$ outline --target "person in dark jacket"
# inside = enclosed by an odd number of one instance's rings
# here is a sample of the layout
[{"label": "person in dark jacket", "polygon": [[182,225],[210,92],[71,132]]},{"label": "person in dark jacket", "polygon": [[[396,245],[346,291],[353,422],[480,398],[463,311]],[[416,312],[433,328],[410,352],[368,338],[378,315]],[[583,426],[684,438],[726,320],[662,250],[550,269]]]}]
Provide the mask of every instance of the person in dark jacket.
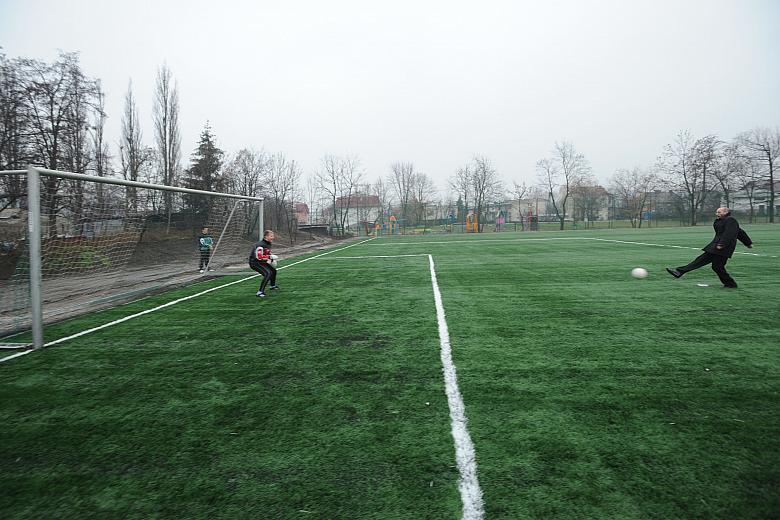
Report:
[{"label": "person in dark jacket", "polygon": [[250,268],[257,272],[262,276],[262,280],[256,296],[261,298],[266,296],[265,291],[266,286],[270,283],[270,289],[275,290],[279,288],[276,283],[276,277],[277,271],[272,262],[276,260],[276,255],[272,255],[272,242],[274,238],[274,232],[271,230],[266,230],[262,240],[253,245],[249,258],[249,264]]},{"label": "person in dark jacket", "polygon": [[715,236],[711,242],[703,248],[704,253],[685,266],[665,269],[675,278],[679,278],[686,273],[711,263],[713,271],[717,274],[724,287],[729,288],[737,288],[737,284],[725,269],[728,259],[732,257],[736,247],[737,239],[748,248],[752,248],[752,241],[745,231],[740,228],[737,220],[731,216],[729,208],[721,207],[716,212],[717,217],[713,225],[715,232]]}]

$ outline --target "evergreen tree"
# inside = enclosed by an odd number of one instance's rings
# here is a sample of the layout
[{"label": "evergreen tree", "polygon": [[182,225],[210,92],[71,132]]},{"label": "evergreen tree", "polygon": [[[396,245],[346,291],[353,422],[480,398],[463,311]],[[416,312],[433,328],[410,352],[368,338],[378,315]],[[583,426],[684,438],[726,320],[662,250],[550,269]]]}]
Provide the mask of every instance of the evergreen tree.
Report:
[{"label": "evergreen tree", "polygon": [[[208,191],[224,191],[224,180],[220,175],[224,154],[216,145],[214,136],[207,121],[201,134],[199,143],[191,157],[191,167],[185,171],[185,184],[186,188]],[[210,212],[211,197],[200,196],[189,194],[184,197],[187,210],[203,219],[207,219]]]}]

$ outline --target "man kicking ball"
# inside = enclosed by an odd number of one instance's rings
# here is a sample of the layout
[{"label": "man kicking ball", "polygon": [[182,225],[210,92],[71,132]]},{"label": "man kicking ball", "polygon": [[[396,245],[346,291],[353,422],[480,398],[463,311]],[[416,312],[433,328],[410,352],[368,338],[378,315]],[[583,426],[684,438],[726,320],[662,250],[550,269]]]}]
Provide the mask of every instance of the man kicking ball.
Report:
[{"label": "man kicking ball", "polygon": [[270,289],[275,290],[280,288],[276,285],[276,278],[277,270],[271,262],[276,259],[276,255],[273,255],[271,251],[274,234],[273,230],[266,230],[261,241],[254,244],[249,257],[249,264],[250,268],[257,272],[262,276],[262,280],[258,290],[256,296],[261,298],[265,297],[265,288],[270,282]]},{"label": "man kicking ball", "polygon": [[737,284],[725,269],[728,259],[732,257],[736,247],[737,240],[741,241],[748,248],[752,248],[752,241],[744,230],[740,229],[738,221],[731,216],[729,208],[721,207],[716,210],[716,219],[713,225],[716,234],[712,241],[702,249],[705,252],[685,266],[673,268],[666,268],[667,272],[676,278],[680,278],[686,273],[711,263],[713,270],[717,275],[725,288],[737,288]]}]

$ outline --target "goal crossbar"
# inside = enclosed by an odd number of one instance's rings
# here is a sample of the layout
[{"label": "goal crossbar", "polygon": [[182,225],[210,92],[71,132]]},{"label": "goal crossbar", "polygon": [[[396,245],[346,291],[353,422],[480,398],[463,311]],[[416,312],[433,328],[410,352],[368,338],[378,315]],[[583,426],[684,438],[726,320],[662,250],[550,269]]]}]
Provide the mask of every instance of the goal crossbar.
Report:
[{"label": "goal crossbar", "polygon": [[225,198],[233,198],[260,202],[264,201],[264,197],[256,197],[201,190],[172,186],[162,185],[137,181],[133,181],[111,177],[105,177],[61,171],[35,167],[31,167],[26,170],[8,170],[0,171],[0,175],[21,175],[28,174],[34,170],[40,175],[44,175],[53,176],[77,180],[97,182],[107,184],[119,185],[183,193],[200,195],[217,196]]}]

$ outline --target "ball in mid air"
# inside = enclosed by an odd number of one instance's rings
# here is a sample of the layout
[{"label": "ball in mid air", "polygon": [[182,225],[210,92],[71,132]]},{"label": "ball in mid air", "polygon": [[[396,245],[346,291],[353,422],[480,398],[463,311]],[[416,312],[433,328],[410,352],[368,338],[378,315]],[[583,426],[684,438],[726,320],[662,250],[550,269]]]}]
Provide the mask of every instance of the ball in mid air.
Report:
[{"label": "ball in mid air", "polygon": [[639,279],[645,278],[649,275],[646,269],[639,267],[635,267],[637,268],[632,269],[631,274],[632,277]]}]

